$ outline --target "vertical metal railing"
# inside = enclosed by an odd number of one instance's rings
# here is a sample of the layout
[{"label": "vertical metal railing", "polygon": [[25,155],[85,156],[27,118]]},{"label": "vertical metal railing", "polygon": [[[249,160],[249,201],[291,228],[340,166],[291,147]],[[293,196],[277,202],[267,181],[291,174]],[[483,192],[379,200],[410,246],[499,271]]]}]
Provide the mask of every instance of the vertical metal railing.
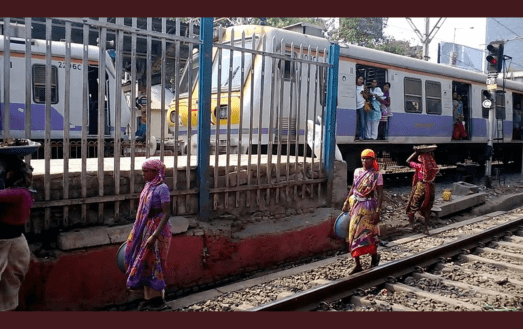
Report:
[{"label": "vertical metal railing", "polygon": [[[64,131],[63,142],[63,199],[65,200],[69,199],[69,186],[70,181],[69,176],[69,167],[70,145],[70,125],[65,123],[70,123],[70,103],[71,71],[71,23],[66,21],[65,26],[65,74],[64,109],[64,122],[63,127]],[[62,225],[66,228],[69,224],[69,206],[63,206]]]},{"label": "vertical metal railing", "polygon": [[4,77],[3,86],[3,95],[4,95],[3,99],[4,103],[3,110],[3,123],[2,121],[4,143],[10,138],[10,77],[11,58],[10,53],[11,33],[10,22],[10,18],[4,18],[4,62],[3,79]]},{"label": "vertical metal railing", "polygon": [[[31,79],[26,78],[25,81],[25,137],[27,140],[31,139],[32,124],[31,93]],[[29,76],[31,71],[31,18],[25,18],[25,50],[26,54],[25,61],[25,76]],[[26,221],[25,228],[25,232],[31,232],[33,225],[32,221],[30,218]],[[27,155],[24,160],[27,164],[31,164],[32,155]]]},{"label": "vertical metal railing", "polygon": [[[123,81],[123,46],[124,32],[121,30],[116,30],[116,37],[115,66],[116,71],[115,80],[117,81],[116,85],[115,100],[114,141],[114,165],[113,170],[114,176],[114,195],[120,195],[120,184],[121,173],[120,169],[121,167],[120,163],[121,147],[121,134],[122,100],[122,84],[117,82]],[[120,201],[116,200],[114,204],[114,221],[117,222],[120,220]],[[121,18],[116,18],[116,25],[123,25],[125,19]]]},{"label": "vertical metal railing", "polygon": [[203,42],[200,45],[199,52],[200,50],[199,65],[200,71],[199,80],[200,90],[199,88],[198,125],[199,129],[198,138],[198,165],[197,170],[199,179],[198,184],[199,193],[198,218],[203,221],[208,221],[210,213],[209,176],[210,153],[209,151],[210,145],[210,130],[211,122],[210,117],[211,115],[209,110],[211,106],[211,80],[212,52],[213,18],[202,18],[200,29],[200,38]]},{"label": "vertical metal railing", "polygon": [[[167,19],[161,19],[161,27],[154,26],[151,18],[147,18],[147,27],[138,26],[137,19],[117,19],[64,18],[64,36],[57,41],[51,37],[59,26],[54,18],[45,18],[45,101],[44,146],[42,197],[35,206],[44,215],[25,228],[39,234],[49,228],[109,224],[107,216],[114,216],[115,223],[134,212],[141,183],[137,170],[143,157],[156,156],[135,139],[136,123],[135,103],[138,85],[144,86],[147,99],[145,107],[147,129],[145,146],[154,136],[158,139],[160,159],[172,166],[172,214],[197,214],[200,220],[208,221],[213,215],[248,206],[271,207],[273,202],[280,206],[299,198],[314,198],[322,194],[322,186],[332,175],[332,105],[332,80],[328,82],[327,110],[320,102],[326,75],[319,71],[329,69],[328,80],[332,76],[334,63],[326,55],[333,56],[332,51],[262,34],[247,33],[241,28],[219,29],[217,42],[213,44],[212,18],[201,18],[200,37],[196,39],[193,23],[189,22],[187,35],[180,34],[181,20],[176,18],[176,32],[167,31]],[[31,75],[32,67],[31,28],[26,26],[25,133],[26,139],[32,136],[31,110],[35,108],[31,98]],[[10,98],[10,70],[4,65],[2,84],[4,139],[9,138]],[[166,133],[167,81],[172,80],[174,117],[181,118],[180,110],[186,107],[186,127],[175,120],[171,133]],[[315,121],[318,116],[322,118],[322,126],[312,125],[312,137],[321,132],[328,144],[314,157],[314,140],[310,156],[308,120]],[[63,106],[63,136],[57,139],[55,111],[62,111]],[[159,107],[153,108],[152,82],[161,86]],[[181,71],[183,62],[189,63],[186,74],[187,94],[182,95]],[[9,63],[10,55],[9,26],[4,41],[4,63]],[[57,57],[62,59],[64,70],[58,70],[58,81],[53,81]],[[63,174],[58,182],[50,168],[59,163]],[[69,127],[69,121],[81,117],[81,131]],[[115,41],[114,61],[108,56],[108,41]],[[172,141],[173,157],[167,156],[167,139]],[[60,93],[60,105],[52,103],[53,93]],[[89,134],[88,126],[97,124],[96,135]],[[198,63],[193,56],[193,48],[199,45]],[[125,135],[120,123],[129,116]],[[82,65],[81,73],[70,68],[76,63]],[[55,192],[57,183],[63,184],[63,192]],[[129,96],[127,105],[124,101],[124,86]],[[198,94],[194,94],[193,81],[197,82]],[[182,139],[186,142],[182,151],[178,141]],[[63,163],[54,161],[62,153]],[[124,191],[121,184],[128,181],[128,188]],[[99,102],[95,105],[90,99],[90,95]],[[61,83],[55,91],[52,83]],[[211,90],[212,81],[216,83],[216,89]],[[35,23],[26,19],[27,26]],[[193,206],[197,197],[198,209]],[[160,57],[153,62],[152,55]],[[158,133],[152,129],[159,125]],[[172,75],[169,80],[168,66]],[[197,126],[192,120],[197,117]]]},{"label": "vertical metal railing", "polygon": [[[99,39],[98,76],[98,99],[97,97],[98,105],[98,130],[97,134],[98,138],[98,146],[97,150],[98,160],[98,170],[97,174],[98,180],[98,196],[100,197],[104,196],[104,182],[105,174],[104,170],[105,140],[105,113],[106,101],[105,97],[106,93],[106,45],[106,40],[107,28],[102,25],[99,29],[99,34],[98,41]],[[98,212],[97,223],[102,224],[104,220],[104,203],[100,202],[98,205]],[[100,18],[100,22],[103,23],[107,22],[107,18]]]},{"label": "vertical metal railing", "polygon": [[337,101],[338,79],[339,56],[340,50],[339,45],[334,44],[330,45],[328,61],[330,66],[327,73],[327,93],[325,96],[326,102],[325,125],[325,145],[323,158],[325,159],[325,172],[327,179],[327,200],[332,200],[332,189],[335,153],[336,141],[336,115]]},{"label": "vertical metal railing", "polygon": [[[45,168],[44,184],[45,192],[44,197],[46,201],[49,201],[51,197],[51,179],[50,175],[51,163],[51,89],[51,79],[52,69],[51,65],[52,57],[51,51],[52,43],[51,39],[52,33],[52,20],[48,18],[46,20],[46,53],[45,58],[46,62],[45,67],[45,133],[44,146]],[[48,230],[51,225],[51,211],[50,207],[46,207],[45,209],[43,230]]]},{"label": "vertical metal railing", "polygon": [[[89,66],[89,26],[85,24],[82,26],[83,38],[82,65],[83,69],[82,74],[82,128],[83,126],[81,137],[81,196],[83,199],[87,199],[87,165],[88,143],[87,139],[90,101],[89,98],[89,84],[88,80]],[[81,203],[81,225],[87,225],[87,214],[88,208],[86,203]]]}]

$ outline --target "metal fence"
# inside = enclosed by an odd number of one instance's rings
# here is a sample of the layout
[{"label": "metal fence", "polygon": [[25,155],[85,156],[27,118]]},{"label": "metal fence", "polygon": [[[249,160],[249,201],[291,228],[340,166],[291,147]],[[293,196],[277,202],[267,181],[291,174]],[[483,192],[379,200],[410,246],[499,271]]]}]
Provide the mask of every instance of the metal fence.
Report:
[{"label": "metal fence", "polygon": [[[228,43],[222,39],[225,34],[220,28],[213,44],[212,19],[201,19],[198,37],[191,22],[185,35],[179,35],[181,20],[176,20],[174,33],[167,31],[167,19],[161,18],[161,32],[153,29],[152,18],[147,18],[147,28],[139,28],[136,19],[45,18],[46,40],[34,40],[31,36],[32,18],[26,18],[24,26],[15,26],[5,17],[3,26],[1,91],[2,135],[4,142],[12,137],[39,140],[43,143],[43,160],[25,159],[43,167],[41,199],[34,204],[34,209],[43,211],[43,224],[28,223],[26,230],[37,234],[50,228],[103,224],[108,211],[114,211],[114,222],[134,212],[142,181],[133,173],[140,170],[138,159],[152,156],[149,146],[153,138],[153,125],[157,127],[157,154],[161,160],[173,166],[168,178],[171,188],[173,214],[183,214],[178,208],[181,197],[189,208],[190,198],[198,197],[198,209],[193,209],[201,220],[208,220],[221,202],[224,209],[252,206],[251,198],[254,194],[256,203],[269,202],[271,193],[275,193],[277,203],[280,194],[306,197],[302,190],[307,186],[309,198],[320,194],[325,182],[332,177],[332,151],[334,146],[333,117],[336,95],[337,59],[332,50],[321,49],[258,35],[249,36],[253,42],[246,42],[245,32],[232,32]],[[135,100],[143,93],[147,102],[141,106],[146,116],[147,128],[145,144],[136,143],[139,113]],[[177,119],[171,128],[166,120],[168,107],[165,92],[174,90],[171,107],[179,116],[183,102],[188,106],[186,124]],[[162,91],[158,108],[152,110],[151,87],[154,83],[159,83]],[[52,40],[52,32],[59,22],[65,27],[61,42]],[[89,160],[92,156],[97,159],[95,172],[97,183],[93,185]],[[56,166],[61,175],[60,193],[53,190]],[[43,66],[43,79],[39,85],[35,80],[35,65]],[[23,124],[15,123],[18,108],[23,108]],[[193,103],[197,105],[197,124],[192,125]],[[79,178],[71,176],[71,166],[79,166]],[[234,74],[239,74],[239,88],[233,88]],[[199,49],[198,71],[192,50]],[[79,220],[70,220],[70,214],[78,210]],[[83,39],[81,44],[72,42],[72,34]],[[92,221],[88,215],[89,210],[98,213]],[[122,191],[122,180],[128,180],[128,188]],[[51,216],[51,209],[58,209],[59,216]],[[199,85],[197,97],[190,87]],[[95,37],[99,47],[89,46]],[[43,96],[35,101],[37,88]],[[229,205],[230,195],[234,195],[234,205]],[[107,176],[111,176],[111,188],[107,184]],[[308,59],[312,53],[317,54],[314,60]],[[318,116],[322,124],[313,124]],[[288,80],[289,68],[294,77]],[[219,88],[211,88],[214,80]],[[123,178],[121,172],[130,173]]]}]

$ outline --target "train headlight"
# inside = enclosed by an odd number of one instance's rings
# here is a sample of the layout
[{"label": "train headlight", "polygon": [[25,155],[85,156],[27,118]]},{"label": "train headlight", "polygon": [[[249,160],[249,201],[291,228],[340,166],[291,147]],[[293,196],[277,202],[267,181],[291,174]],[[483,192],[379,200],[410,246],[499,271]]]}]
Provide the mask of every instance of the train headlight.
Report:
[{"label": "train headlight", "polygon": [[173,124],[179,123],[177,124],[180,126],[184,125],[183,124],[182,121],[180,117],[176,111],[172,111],[170,115],[170,119]]},{"label": "train headlight", "polygon": [[220,106],[215,108],[214,114],[217,119],[220,120],[228,119],[228,106],[226,105],[220,105]]}]

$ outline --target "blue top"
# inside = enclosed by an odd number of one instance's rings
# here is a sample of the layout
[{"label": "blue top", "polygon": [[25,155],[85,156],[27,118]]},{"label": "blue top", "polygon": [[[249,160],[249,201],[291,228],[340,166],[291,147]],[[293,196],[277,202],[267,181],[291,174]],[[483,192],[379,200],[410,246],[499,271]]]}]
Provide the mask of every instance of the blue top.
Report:
[{"label": "blue top", "polygon": [[146,132],[146,124],[144,123],[142,123],[137,131],[136,130],[135,136],[137,137],[141,137],[145,138]]}]

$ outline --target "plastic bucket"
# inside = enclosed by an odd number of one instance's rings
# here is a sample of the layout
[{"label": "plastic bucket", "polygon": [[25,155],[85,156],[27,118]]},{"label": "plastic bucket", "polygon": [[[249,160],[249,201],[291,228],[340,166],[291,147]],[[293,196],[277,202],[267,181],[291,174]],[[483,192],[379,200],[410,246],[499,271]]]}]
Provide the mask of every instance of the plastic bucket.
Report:
[{"label": "plastic bucket", "polygon": [[342,212],[337,218],[334,223],[334,232],[337,237],[341,239],[345,239],[348,237],[348,233],[350,221],[350,217],[349,212]]},{"label": "plastic bucket", "polygon": [[126,269],[124,261],[125,257],[125,251],[127,244],[127,242],[124,242],[119,248],[117,252],[116,259],[118,268],[124,273],[126,273]]}]

